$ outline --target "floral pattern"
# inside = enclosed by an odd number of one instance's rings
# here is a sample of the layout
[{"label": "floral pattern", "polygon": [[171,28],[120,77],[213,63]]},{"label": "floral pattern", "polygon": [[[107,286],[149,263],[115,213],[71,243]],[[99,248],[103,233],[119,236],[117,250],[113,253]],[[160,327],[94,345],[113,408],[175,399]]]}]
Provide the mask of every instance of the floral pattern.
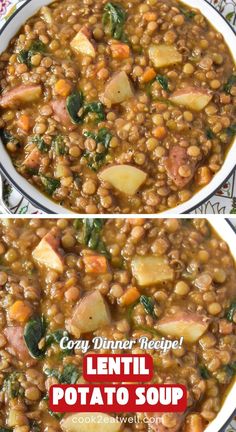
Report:
[{"label": "floral pattern", "polygon": [[[234,173],[215,195],[214,195],[207,201],[199,206],[194,212],[196,214],[236,214],[236,177]],[[7,194],[7,202],[10,209],[14,214],[41,214],[42,212],[33,206],[18,192],[5,181],[5,197]],[[204,0],[209,2],[220,11],[236,31],[236,0]],[[0,0],[0,28],[15,11],[19,7],[27,0]],[[236,432],[236,425],[235,427],[235,432]]]}]

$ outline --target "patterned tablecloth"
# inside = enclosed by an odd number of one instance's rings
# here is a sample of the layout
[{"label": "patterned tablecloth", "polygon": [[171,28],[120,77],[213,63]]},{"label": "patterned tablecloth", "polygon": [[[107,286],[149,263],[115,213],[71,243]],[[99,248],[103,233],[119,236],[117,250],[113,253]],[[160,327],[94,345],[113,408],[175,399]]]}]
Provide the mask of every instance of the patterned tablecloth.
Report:
[{"label": "patterned tablecloth", "polygon": [[[201,214],[236,214],[236,170],[229,179],[218,192],[207,201],[196,209],[194,213]],[[5,199],[12,213],[29,214],[39,214],[42,212],[34,207],[19,193],[9,185],[7,181],[5,183],[4,193]],[[226,18],[232,26],[236,29],[236,0],[209,0]],[[0,28],[17,8],[25,2],[25,0],[0,0]],[[196,1],[196,7],[198,2]]]}]

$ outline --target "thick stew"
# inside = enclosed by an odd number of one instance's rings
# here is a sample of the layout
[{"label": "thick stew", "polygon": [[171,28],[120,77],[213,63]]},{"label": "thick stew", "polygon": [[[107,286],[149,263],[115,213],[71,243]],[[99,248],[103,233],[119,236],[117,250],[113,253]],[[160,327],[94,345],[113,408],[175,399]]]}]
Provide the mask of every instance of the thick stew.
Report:
[{"label": "thick stew", "polygon": [[[13,219],[0,221],[0,432],[70,432],[77,431],[70,415],[61,415],[48,411],[48,390],[51,385],[57,383],[82,383],[82,354],[80,350],[61,350],[59,343],[63,336],[92,340],[93,336],[101,336],[112,341],[118,341],[146,336],[150,339],[159,340],[164,336],[174,339],[184,336],[183,347],[165,352],[150,350],[155,366],[153,383],[180,383],[186,385],[188,392],[188,408],[182,414],[152,413],[158,422],[149,428],[155,432],[203,432],[220,410],[223,400],[236,372],[236,266],[227,245],[204,219],[165,219],[89,220],[35,219],[31,220]],[[139,414],[139,424],[119,425],[116,431],[132,432],[136,431],[147,432],[147,423],[142,423],[144,414]],[[111,432],[109,424],[104,424],[103,432]],[[140,348],[134,345],[132,353],[140,354]],[[97,431],[95,424],[93,432]]]},{"label": "thick stew", "polygon": [[34,185],[58,203],[79,213],[151,213],[164,211],[188,200],[198,190],[208,184],[221,167],[236,131],[235,116],[236,74],[233,58],[221,34],[215,30],[199,10],[192,9],[176,0],[143,0],[111,2],[90,0],[59,0],[41,8],[37,14],[28,20],[0,58],[1,89],[2,93],[0,98],[2,138],[17,170]]}]

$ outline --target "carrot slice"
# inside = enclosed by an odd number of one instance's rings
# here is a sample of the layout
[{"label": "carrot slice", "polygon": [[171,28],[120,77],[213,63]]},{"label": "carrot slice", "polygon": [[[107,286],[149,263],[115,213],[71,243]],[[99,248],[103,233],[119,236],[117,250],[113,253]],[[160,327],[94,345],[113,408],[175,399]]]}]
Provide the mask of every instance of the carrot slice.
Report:
[{"label": "carrot slice", "polygon": [[149,67],[149,68],[146,69],[141,77],[141,81],[145,83],[149,82],[155,78],[156,74],[155,70],[154,69]]},{"label": "carrot slice", "polygon": [[23,114],[19,117],[18,121],[18,125],[20,129],[26,132],[28,132],[30,128],[30,117],[28,115],[24,114]]},{"label": "carrot slice", "polygon": [[112,43],[111,45],[111,49],[112,57],[118,59],[126,59],[130,57],[130,49],[128,45],[123,43]]},{"label": "carrot slice", "polygon": [[63,79],[60,79],[56,82],[55,87],[55,92],[59,95],[63,97],[67,97],[71,92],[71,85],[68,81]]},{"label": "carrot slice", "polygon": [[125,306],[129,305],[133,303],[137,300],[138,300],[141,294],[140,293],[136,287],[130,287],[121,297],[120,299],[121,305]]},{"label": "carrot slice", "polygon": [[18,300],[10,307],[9,311],[9,315],[10,319],[16,321],[20,323],[22,323],[26,322],[31,315],[32,314],[32,310],[30,306],[23,301],[22,300]]},{"label": "carrot slice", "polygon": [[84,256],[83,260],[85,267],[85,272],[88,273],[101,274],[106,273],[108,269],[107,260],[104,256],[98,255],[86,255],[88,256]]}]

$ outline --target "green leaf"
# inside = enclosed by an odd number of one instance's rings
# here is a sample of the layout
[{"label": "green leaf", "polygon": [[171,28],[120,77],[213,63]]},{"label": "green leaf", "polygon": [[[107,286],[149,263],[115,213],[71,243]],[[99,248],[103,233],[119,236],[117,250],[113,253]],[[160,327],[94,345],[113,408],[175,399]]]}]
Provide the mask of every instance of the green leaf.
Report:
[{"label": "green leaf", "polygon": [[229,137],[234,137],[236,134],[236,124],[234,124],[225,129],[225,131]]},{"label": "green leaf", "polygon": [[205,131],[205,135],[208,140],[211,140],[215,138],[215,135],[213,131],[209,128],[208,127]]},{"label": "green leaf", "polygon": [[154,79],[159,82],[159,83],[163,89],[164,90],[167,92],[169,92],[168,79],[167,77],[160,75],[156,75],[158,76]]},{"label": "green leaf", "polygon": [[224,366],[224,370],[225,370],[228,376],[232,377],[236,375],[236,361],[234,361],[234,362]]},{"label": "green leaf", "polygon": [[30,432],[40,432],[41,430],[40,425],[34,420],[32,421],[31,419],[30,424]]},{"label": "green leaf", "polygon": [[94,133],[90,131],[86,131],[82,134],[87,138],[91,138],[95,140],[96,144],[102,144],[104,147],[104,151],[99,153],[95,151],[91,152],[87,150],[84,152],[83,156],[87,159],[87,163],[88,167],[92,169],[94,171],[98,171],[98,170],[104,163],[109,150],[109,147],[112,136],[111,132],[106,128],[101,128],[96,135],[95,133]]},{"label": "green leaf", "polygon": [[8,395],[9,398],[17,398],[18,396],[22,396],[24,393],[24,391],[22,387],[21,386],[19,379],[22,375],[20,372],[15,371],[5,378],[3,385],[3,389],[5,390]]},{"label": "green leaf", "polygon": [[97,115],[97,122],[99,122],[105,120],[106,116],[105,115],[104,105],[100,102],[92,102],[84,105],[84,112],[83,117],[90,113],[96,113]]},{"label": "green leaf", "polygon": [[226,316],[225,314],[226,319],[230,322],[234,322],[234,316],[236,313],[236,298],[231,304],[229,308],[226,311]]},{"label": "green leaf", "polygon": [[17,58],[19,62],[24,64],[28,65],[28,61],[29,59],[28,55],[28,51],[24,50],[21,50],[18,54]]},{"label": "green leaf", "polygon": [[156,318],[156,316],[154,310],[154,303],[151,297],[146,296],[142,294],[139,300],[142,305],[144,308],[146,313],[150,315],[154,318]]},{"label": "green leaf", "polygon": [[41,339],[45,336],[46,330],[46,326],[44,318],[38,316],[29,320],[25,326],[24,331],[24,338],[25,342],[30,354],[33,358],[38,359],[43,358],[44,354],[44,350],[40,349],[39,349],[38,345]]},{"label": "green leaf", "polygon": [[41,181],[44,186],[45,190],[49,195],[53,195],[53,194],[60,186],[60,181],[56,179],[46,176],[40,175]]},{"label": "green leaf", "polygon": [[37,147],[40,152],[45,153],[49,151],[49,146],[47,146],[42,137],[38,135],[36,135],[31,139],[32,143],[35,143]]},{"label": "green leaf", "polygon": [[95,250],[104,255],[109,259],[110,255],[106,247],[106,246],[101,237],[104,224],[105,220],[103,219],[97,219],[89,218],[83,220],[83,224],[82,228],[79,224],[80,235],[77,238],[79,242],[89,247],[90,249]]},{"label": "green leaf", "polygon": [[[45,342],[46,348],[50,347],[53,343],[58,343],[56,344],[60,345],[61,339],[64,337],[68,337],[69,340],[70,338],[70,336],[66,329],[60,329],[46,335]],[[63,349],[62,351],[63,357],[72,355],[74,352],[74,350],[72,349]]]},{"label": "green leaf", "polygon": [[63,136],[61,135],[57,135],[52,138],[52,147],[55,151],[56,155],[61,156],[59,155],[64,155],[66,154],[66,150]]},{"label": "green leaf", "polygon": [[231,20],[234,16],[235,12],[233,11],[231,12],[226,15],[226,18],[228,21],[232,21]]},{"label": "green leaf", "polygon": [[11,432],[14,430],[11,428],[0,427],[0,432]]},{"label": "green leaf", "polygon": [[179,7],[179,11],[183,14],[186,20],[190,20],[194,18],[196,14],[194,11],[188,10],[182,7]]},{"label": "green leaf", "polygon": [[233,207],[230,212],[230,214],[236,214],[236,208],[234,207]]},{"label": "green leaf", "polygon": [[117,40],[121,40],[127,43],[127,39],[124,33],[124,27],[126,19],[126,13],[122,7],[120,5],[109,2],[105,5],[104,9],[103,20],[102,18],[103,25],[106,29],[107,26],[109,29],[110,34],[113,38]]},{"label": "green leaf", "polygon": [[45,369],[45,374],[49,377],[54,377],[58,380],[60,384],[75,384],[79,378],[80,374],[77,368],[74,364],[69,364],[64,367],[64,368],[62,372],[57,371],[59,370],[53,369]]},{"label": "green leaf", "polygon": [[78,113],[83,107],[84,99],[83,93],[80,91],[76,91],[74,92],[66,98],[66,104],[67,110],[73,123],[76,124],[81,124],[83,121],[83,116],[79,116]]},{"label": "green leaf", "polygon": [[208,370],[205,365],[199,365],[199,367],[198,367],[201,378],[205,380],[209,379],[211,376]]},{"label": "green leaf", "polygon": [[224,84],[223,89],[226,93],[230,94],[231,89],[235,84],[236,86],[236,75],[232,74],[234,75],[231,75],[226,83]]},{"label": "green leaf", "polygon": [[22,63],[26,64],[28,67],[32,66],[31,61],[32,56],[38,53],[42,53],[46,52],[46,46],[41,40],[37,39],[32,42],[30,47],[28,51],[26,50],[22,50],[18,53],[18,57],[17,57],[19,62]]}]

